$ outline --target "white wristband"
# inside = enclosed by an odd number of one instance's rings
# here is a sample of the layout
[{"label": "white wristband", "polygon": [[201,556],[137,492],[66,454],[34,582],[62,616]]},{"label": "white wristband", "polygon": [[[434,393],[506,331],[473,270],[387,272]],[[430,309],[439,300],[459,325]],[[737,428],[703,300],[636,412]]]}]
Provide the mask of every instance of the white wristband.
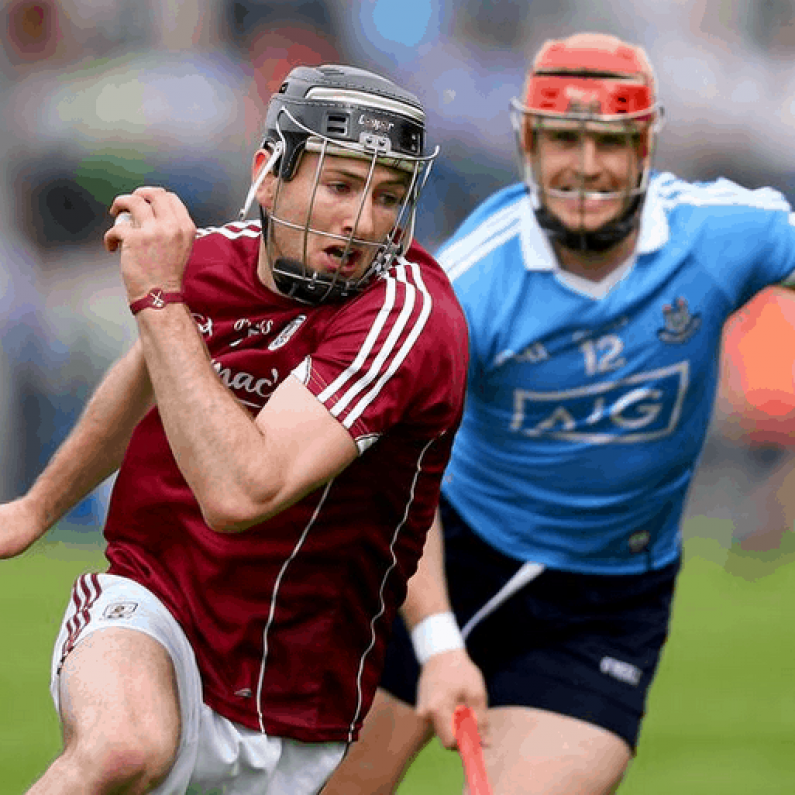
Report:
[{"label": "white wristband", "polygon": [[455,649],[464,648],[464,641],[454,615],[452,612],[432,614],[418,623],[411,632],[411,639],[417,659],[421,667],[432,656]]}]

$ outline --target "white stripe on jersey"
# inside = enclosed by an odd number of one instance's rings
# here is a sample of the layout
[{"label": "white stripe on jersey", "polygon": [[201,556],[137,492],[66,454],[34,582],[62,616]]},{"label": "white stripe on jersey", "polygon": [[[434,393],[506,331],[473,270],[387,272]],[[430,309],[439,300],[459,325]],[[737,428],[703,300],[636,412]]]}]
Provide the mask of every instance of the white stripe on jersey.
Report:
[{"label": "white stripe on jersey", "polygon": [[196,235],[196,239],[212,234],[219,234],[231,240],[243,237],[256,238],[261,235],[261,222],[257,221],[249,221],[247,222],[231,222],[221,227],[209,227],[198,229]]},{"label": "white stripe on jersey", "polygon": [[748,189],[722,177],[713,183],[703,184],[685,182],[667,173],[660,175],[655,186],[661,201],[669,207],[678,204],[686,204],[694,206],[741,206],[766,210],[777,210],[789,213],[791,209],[787,199],[778,191],[769,187],[754,189]]},{"label": "white stripe on jersey", "polygon": [[521,197],[484,220],[471,232],[461,239],[449,245],[441,256],[446,260],[454,260],[462,254],[468,255],[472,249],[477,247],[487,241],[491,235],[500,231],[505,225],[510,224],[515,220],[517,207],[524,198],[524,193]]},{"label": "white stripe on jersey", "polygon": [[[422,279],[420,266],[402,259],[396,267],[386,277],[386,296],[382,307],[354,361],[325,389],[317,397],[324,404],[335,394],[346,388],[345,392],[330,410],[331,415],[337,417],[358,399],[347,417],[340,422],[349,429],[378,395],[385,384],[403,362],[426,325],[432,306],[432,298]],[[368,370],[363,373],[363,367],[367,359],[374,350],[378,339],[397,303],[397,283],[404,285],[406,299],[398,317]],[[418,318],[412,322],[411,317],[418,300],[422,302]],[[408,330],[408,335],[402,347],[396,348],[399,339]],[[413,284],[407,279],[407,266],[411,269]],[[372,384],[370,391],[360,397],[361,393]]]},{"label": "white stripe on jersey", "polygon": [[396,296],[395,279],[386,278],[386,297],[379,313],[357,355],[353,362],[324,390],[319,394],[318,399],[324,402],[343,387],[362,367],[385,325],[395,304]]},{"label": "white stripe on jersey", "polygon": [[327,484],[311,518],[307,524],[290,555],[283,564],[274,584],[267,621],[263,631],[263,649],[260,670],[258,679],[256,699],[259,724],[263,735],[265,732],[262,709],[262,693],[268,654],[268,637],[274,618],[277,600],[281,583],[289,566],[298,554],[327,499],[330,490],[334,482],[333,477]]},{"label": "white stripe on jersey", "polygon": [[[333,416],[337,417],[366,387],[373,382],[383,366],[385,360],[392,351],[411,314],[416,301],[416,291],[407,285],[405,301],[396,322],[390,331],[379,352],[375,357],[367,374],[358,380],[335,405],[332,411]],[[395,270],[400,271],[403,266],[397,266]]]},{"label": "white stripe on jersey", "polygon": [[439,262],[452,282],[475,264],[513,237],[521,233],[522,203],[527,197],[523,195],[520,199],[487,219],[473,231],[452,245],[439,256]]},{"label": "white stripe on jersey", "polygon": [[[415,322],[403,345],[388,367],[381,375],[373,387],[359,402],[356,408],[352,410],[342,423],[346,428],[350,428],[355,421],[377,397],[386,383],[405,360],[425,326],[432,310],[432,298],[421,277],[420,267],[414,263],[409,263],[414,275],[415,285],[406,284],[407,292],[412,294],[412,307],[417,295],[422,301],[419,318]],[[396,269],[400,281],[405,281],[405,270],[401,267]],[[395,328],[388,341],[394,340],[393,345],[397,340],[399,333],[395,334]],[[366,385],[363,380],[359,384]]]},{"label": "white stripe on jersey", "polygon": [[397,565],[397,557],[394,550],[398,538],[408,519],[415,495],[417,482],[422,471],[422,463],[427,452],[430,448],[441,436],[430,440],[420,452],[404,513],[393,534],[390,544],[390,552],[392,561],[386,570],[379,591],[380,608],[370,621],[371,639],[369,644],[362,654],[357,675],[357,706],[349,728],[348,744],[353,743],[353,732],[362,710],[362,680],[366,659],[376,644],[376,636],[375,625],[382,617],[385,611],[385,605],[384,592],[388,578]]}]

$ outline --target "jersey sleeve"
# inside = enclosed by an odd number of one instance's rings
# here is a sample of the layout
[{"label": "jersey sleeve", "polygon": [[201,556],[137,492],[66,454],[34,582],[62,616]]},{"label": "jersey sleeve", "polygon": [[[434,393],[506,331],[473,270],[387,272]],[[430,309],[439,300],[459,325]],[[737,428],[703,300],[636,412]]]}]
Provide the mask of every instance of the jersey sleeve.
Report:
[{"label": "jersey sleeve", "polygon": [[[519,236],[523,217],[518,205],[527,197],[524,184],[515,184],[501,190],[487,199],[470,214],[446,243],[441,246],[436,255],[452,284],[457,298],[464,312],[469,330],[469,350],[468,379],[470,384],[479,383],[479,377],[498,353],[497,347],[495,318],[501,316],[501,307],[504,297],[512,292],[517,279],[521,279],[523,268],[523,254],[519,246]],[[507,260],[513,267],[505,267],[504,246],[510,247]]]},{"label": "jersey sleeve", "polygon": [[461,305],[465,316],[469,332],[469,354],[467,378],[467,383],[471,385],[479,383],[483,372],[487,367],[488,351],[492,349],[490,330],[489,313],[483,309],[488,305],[483,299],[482,293],[490,288],[484,281],[479,295],[476,284],[472,278],[467,278],[468,274],[456,280],[453,285],[457,298]]},{"label": "jersey sleeve", "polygon": [[715,282],[727,295],[734,308],[741,306],[767,286],[792,280],[795,269],[795,215],[782,195],[769,188],[751,191],[722,180],[726,194],[726,203],[722,206],[717,204],[707,207],[709,234],[704,236],[702,246],[702,260],[711,272]]},{"label": "jersey sleeve", "polygon": [[466,373],[467,348],[465,320],[451,290],[437,289],[429,284],[419,264],[403,260],[391,273],[341,309],[325,330],[321,344],[294,372],[329,411],[351,434],[362,452],[392,427],[401,423],[425,436],[435,436],[455,427],[460,419]]}]

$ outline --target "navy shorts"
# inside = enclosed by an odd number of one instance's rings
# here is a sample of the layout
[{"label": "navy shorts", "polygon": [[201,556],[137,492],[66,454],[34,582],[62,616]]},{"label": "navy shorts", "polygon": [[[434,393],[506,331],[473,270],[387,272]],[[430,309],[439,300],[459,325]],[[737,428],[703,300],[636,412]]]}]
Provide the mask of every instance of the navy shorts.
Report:
[{"label": "navy shorts", "polygon": [[[465,642],[469,654],[485,675],[490,706],[529,706],[577,718],[610,730],[635,750],[647,696],[668,631],[674,587],[680,561],[641,575],[589,575],[546,569],[473,627]],[[461,628],[497,593],[521,566],[520,562],[501,554],[474,534],[449,504],[442,500],[447,578],[451,601]],[[414,705],[419,669],[406,628],[398,618],[388,650],[381,686],[402,701]]]}]

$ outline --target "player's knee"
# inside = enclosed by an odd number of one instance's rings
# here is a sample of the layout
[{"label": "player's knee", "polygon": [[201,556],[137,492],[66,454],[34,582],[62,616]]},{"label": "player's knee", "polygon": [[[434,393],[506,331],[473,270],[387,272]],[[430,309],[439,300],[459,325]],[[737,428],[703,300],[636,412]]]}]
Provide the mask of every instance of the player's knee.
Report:
[{"label": "player's knee", "polygon": [[83,742],[69,753],[73,765],[77,765],[83,772],[86,781],[92,781],[97,791],[103,793],[122,793],[126,795],[143,795],[165,780],[174,762],[177,747],[171,739],[164,734],[141,737],[117,735],[106,736],[96,742]]},{"label": "player's knee", "polygon": [[355,743],[347,756],[337,769],[323,791],[323,795],[392,795],[397,789],[416,754],[414,748],[382,748],[377,750]]},{"label": "player's knee", "polygon": [[335,771],[323,791],[323,795],[390,795],[394,792],[402,777],[403,769],[389,764],[389,760],[382,757],[372,759],[365,755],[355,754],[355,744],[351,752]]}]

